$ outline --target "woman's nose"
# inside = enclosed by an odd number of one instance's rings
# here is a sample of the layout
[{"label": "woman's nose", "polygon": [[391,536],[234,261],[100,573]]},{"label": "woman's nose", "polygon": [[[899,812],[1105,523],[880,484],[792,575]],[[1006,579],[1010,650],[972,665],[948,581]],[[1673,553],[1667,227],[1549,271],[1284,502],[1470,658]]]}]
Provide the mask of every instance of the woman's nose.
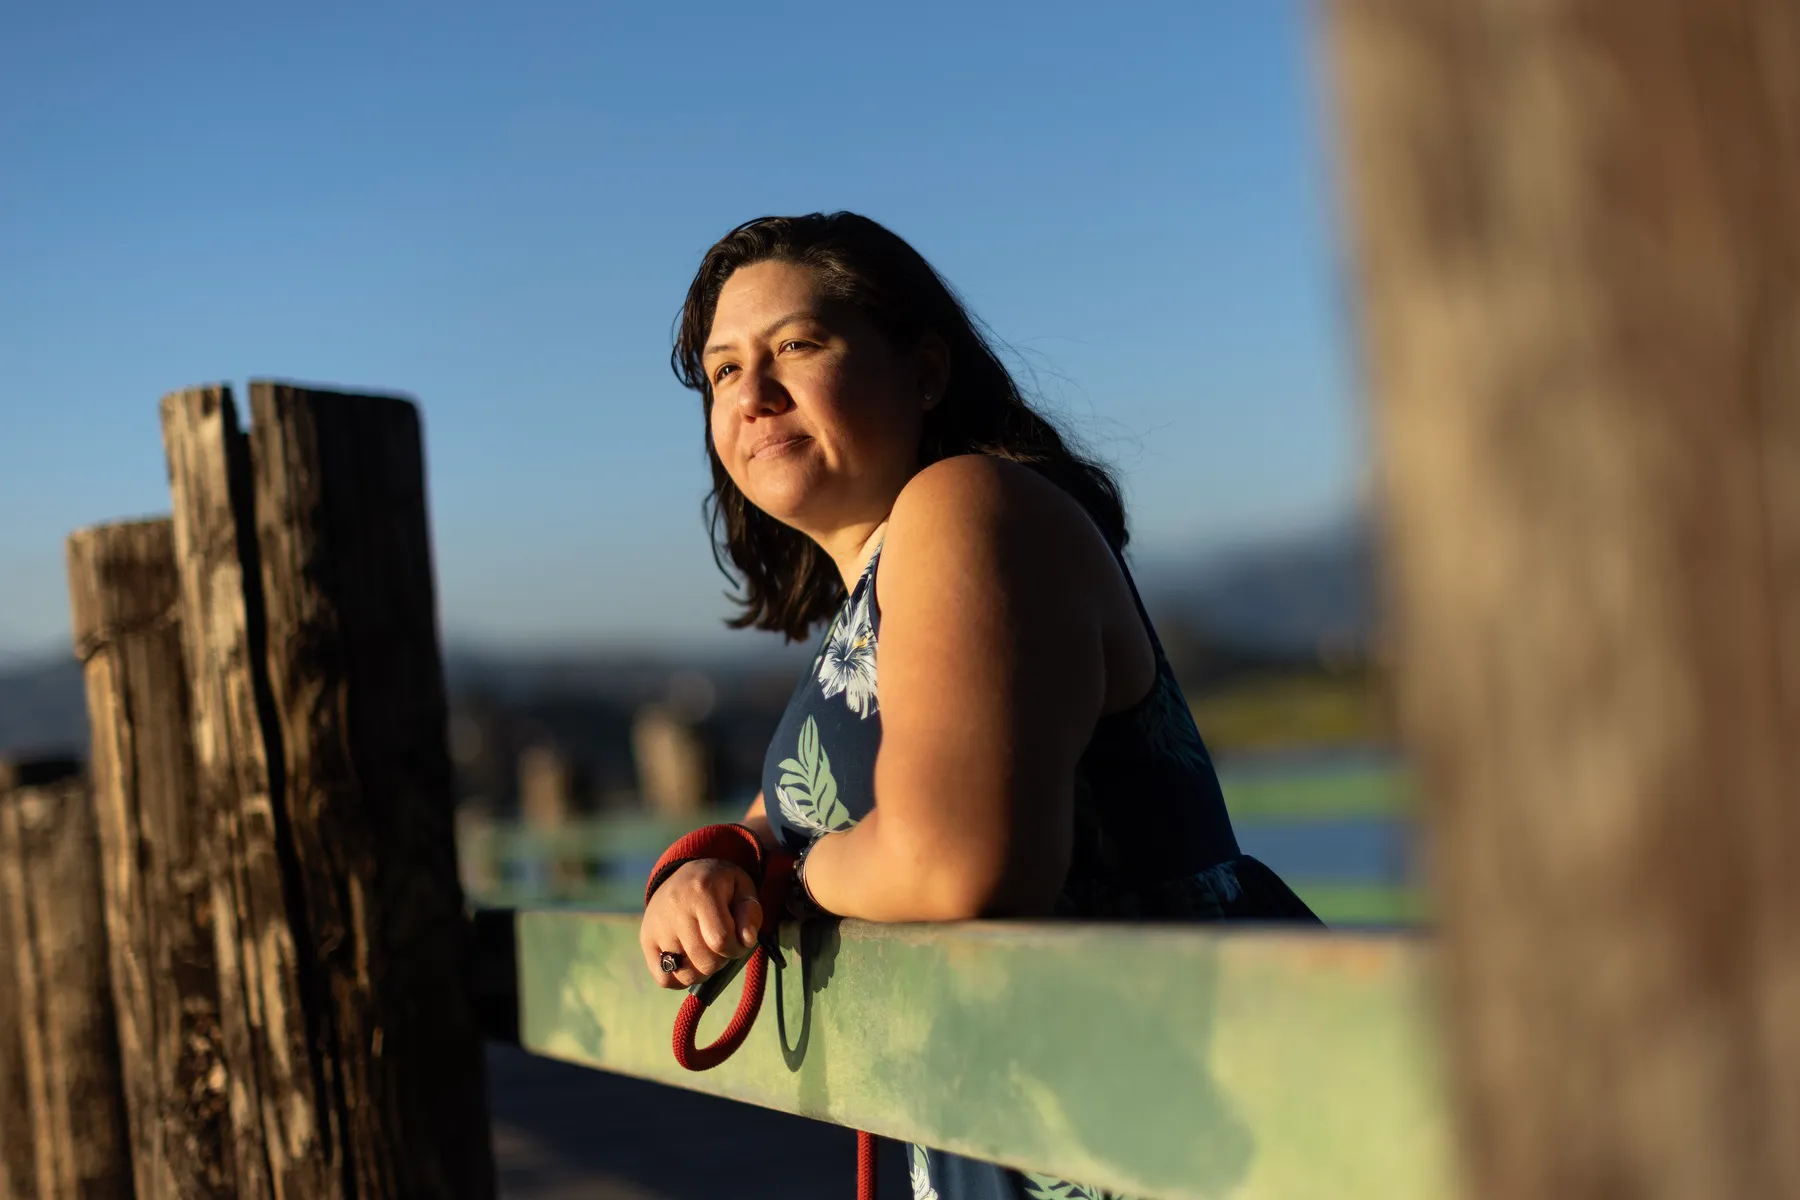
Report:
[{"label": "woman's nose", "polygon": [[740,409],[747,416],[775,415],[785,411],[792,403],[791,398],[778,379],[768,372],[760,369],[746,370],[738,385],[735,398]]}]

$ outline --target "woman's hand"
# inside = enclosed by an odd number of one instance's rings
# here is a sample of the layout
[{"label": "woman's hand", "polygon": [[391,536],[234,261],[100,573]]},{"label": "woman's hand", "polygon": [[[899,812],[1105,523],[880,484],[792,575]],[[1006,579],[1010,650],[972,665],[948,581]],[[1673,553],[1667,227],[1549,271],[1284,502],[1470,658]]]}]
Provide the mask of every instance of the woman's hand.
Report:
[{"label": "woman's hand", "polygon": [[[660,987],[685,988],[714,973],[729,961],[744,957],[755,945],[762,918],[755,882],[740,866],[718,859],[699,859],[684,864],[656,889],[645,911],[640,928],[640,944],[648,968]],[[672,951],[681,957],[680,967],[672,974],[662,971],[660,955]]]}]

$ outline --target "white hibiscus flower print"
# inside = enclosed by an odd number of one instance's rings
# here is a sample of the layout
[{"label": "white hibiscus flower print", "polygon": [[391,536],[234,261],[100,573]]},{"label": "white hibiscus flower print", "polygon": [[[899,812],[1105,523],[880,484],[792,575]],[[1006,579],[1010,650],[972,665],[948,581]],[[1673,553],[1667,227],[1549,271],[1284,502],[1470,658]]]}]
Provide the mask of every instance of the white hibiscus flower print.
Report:
[{"label": "white hibiscus flower print", "polygon": [[911,1172],[911,1182],[914,1200],[938,1200],[938,1195],[930,1180],[928,1159],[925,1149],[915,1144],[908,1144]]},{"label": "white hibiscus flower print", "polygon": [[790,824],[819,835],[852,827],[856,823],[838,796],[837,786],[828,756],[820,743],[816,719],[808,716],[798,735],[797,757],[784,759],[778,765],[780,774],[776,791],[777,801],[782,816]]},{"label": "white hibiscus flower print", "polygon": [[833,628],[819,660],[818,679],[827,698],[842,694],[849,709],[864,719],[877,710],[876,679],[876,640],[869,603],[869,587],[863,586],[858,600]]}]

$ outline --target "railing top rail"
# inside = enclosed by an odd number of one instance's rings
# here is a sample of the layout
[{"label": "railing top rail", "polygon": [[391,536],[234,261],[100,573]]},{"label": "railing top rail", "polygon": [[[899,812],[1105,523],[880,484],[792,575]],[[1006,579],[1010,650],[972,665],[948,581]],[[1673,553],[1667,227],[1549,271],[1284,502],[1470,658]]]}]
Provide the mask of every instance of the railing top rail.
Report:
[{"label": "railing top rail", "polygon": [[[728,1097],[1014,1165],[1136,1197],[1438,1197],[1452,1192],[1447,1110],[1440,1097],[1428,1003],[1429,938],[1417,933],[1319,934],[1278,928],[988,922],[949,926],[813,923],[801,956],[797,927],[782,930],[787,969],[773,978],[758,1026],[738,1056],[714,1071],[692,1075],[673,1062],[669,1031],[682,994],[656,988],[645,971],[632,915],[550,910],[515,913],[520,1039],[536,1053]],[[702,1045],[722,1026],[733,1003],[730,991],[701,1028]]]}]

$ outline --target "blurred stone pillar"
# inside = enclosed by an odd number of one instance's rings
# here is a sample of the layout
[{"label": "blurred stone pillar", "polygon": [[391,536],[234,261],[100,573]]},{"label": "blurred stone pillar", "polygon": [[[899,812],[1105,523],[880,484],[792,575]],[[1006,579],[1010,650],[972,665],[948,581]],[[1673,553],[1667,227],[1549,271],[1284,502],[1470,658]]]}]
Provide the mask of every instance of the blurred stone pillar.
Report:
[{"label": "blurred stone pillar", "polygon": [[671,816],[690,816],[703,812],[713,803],[710,751],[696,725],[673,706],[646,704],[637,711],[632,726],[632,746],[645,806],[655,813]]},{"label": "blurred stone pillar", "polygon": [[571,811],[571,771],[567,758],[556,748],[547,744],[527,747],[521,754],[518,763],[519,802],[521,819],[528,828],[545,830],[560,828],[567,820]]},{"label": "blurred stone pillar", "polygon": [[[518,773],[520,816],[526,830],[549,835],[566,827],[571,813],[571,768],[565,755],[555,746],[540,744],[527,747],[519,756]],[[583,873],[580,862],[570,864],[559,844],[532,837],[527,844],[536,846],[536,852],[519,863],[520,875],[529,895],[554,900],[569,892]]]},{"label": "blurred stone pillar", "polygon": [[484,799],[464,800],[455,810],[454,825],[459,874],[465,893],[473,902],[480,904],[496,894],[500,887],[501,875],[496,857],[495,836],[495,823],[490,806]]}]

